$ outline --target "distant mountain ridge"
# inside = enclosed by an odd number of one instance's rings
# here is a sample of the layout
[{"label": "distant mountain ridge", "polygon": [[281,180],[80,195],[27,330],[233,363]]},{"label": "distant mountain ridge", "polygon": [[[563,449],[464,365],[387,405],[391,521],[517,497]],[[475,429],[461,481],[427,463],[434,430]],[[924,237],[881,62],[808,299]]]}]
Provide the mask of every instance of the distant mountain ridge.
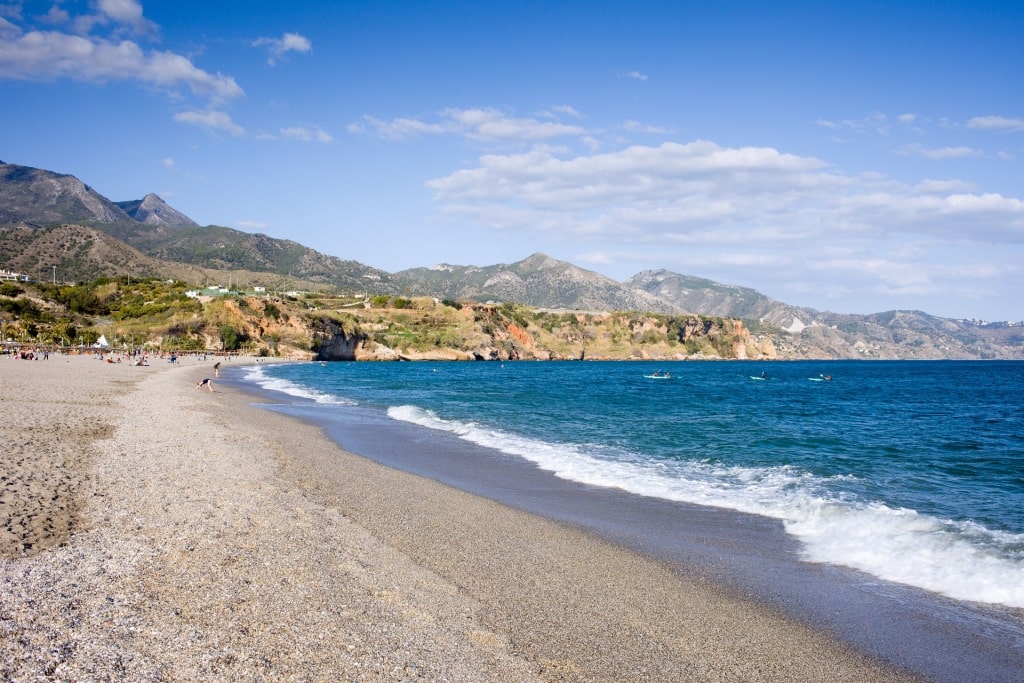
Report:
[{"label": "distant mountain ridge", "polygon": [[663,270],[642,271],[623,283],[538,252],[516,263],[480,267],[444,264],[389,273],[352,260],[326,255],[295,242],[218,226],[201,226],[151,193],[139,200],[112,202],[73,176],[0,162],[0,267],[34,274],[45,268],[58,267],[63,280],[127,274],[210,279],[228,270],[237,283],[314,287],[325,286],[366,294],[425,295],[443,298],[519,303],[539,308],[587,311],[644,311],[667,314],[685,313],[753,321],[752,331],[772,336],[783,357],[880,358],[1024,358],[1024,328],[1011,324],[987,326],[935,317],[921,312],[897,311],[866,316],[837,314],[784,304],[754,290]]},{"label": "distant mountain ridge", "polygon": [[74,176],[0,162],[0,225],[21,222],[43,225],[82,222],[89,224],[97,222],[110,223],[131,219],[119,206],[94,191]]},{"label": "distant mountain ridge", "polygon": [[677,313],[685,312],[672,302],[626,286],[603,275],[582,269],[539,252],[519,262],[485,267],[442,264],[433,268],[418,268],[397,272],[394,278],[405,287],[442,297],[478,300],[512,301],[540,308],[561,308],[577,310],[639,310],[656,312]]},{"label": "distant mountain ridge", "polygon": [[[153,193],[141,199],[113,203],[73,176],[0,162],[0,226],[26,225],[40,227],[63,225],[81,225],[97,229],[134,248],[153,261],[110,264],[108,275],[148,273],[165,276],[159,262],[169,262],[176,273],[186,266],[207,271],[233,271],[235,279],[257,284],[326,285],[352,290],[392,291],[396,288],[389,273],[356,262],[326,255],[294,242],[217,226],[202,227],[186,215],[172,208]],[[66,258],[62,253],[50,251],[35,258],[22,250],[16,260],[10,252],[0,252],[0,266],[10,268],[17,266],[31,273],[37,264],[58,264],[65,279],[91,278],[101,264]]]},{"label": "distant mountain ridge", "polygon": [[702,278],[682,275],[661,269],[640,272],[625,282],[627,286],[645,291],[659,299],[670,301],[687,311],[702,315],[726,315],[752,320],[761,320],[783,328],[797,324],[799,320],[813,318],[816,314],[814,310],[790,306],[751,289],[734,285],[726,285]]}]

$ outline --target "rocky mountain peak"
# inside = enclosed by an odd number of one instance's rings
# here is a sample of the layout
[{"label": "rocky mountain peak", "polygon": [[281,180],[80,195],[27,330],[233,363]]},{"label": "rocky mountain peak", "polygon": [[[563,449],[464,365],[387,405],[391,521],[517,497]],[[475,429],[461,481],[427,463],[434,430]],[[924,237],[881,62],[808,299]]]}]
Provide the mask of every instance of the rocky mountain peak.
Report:
[{"label": "rocky mountain peak", "polygon": [[135,200],[117,203],[130,217],[139,222],[147,225],[162,226],[174,228],[181,228],[198,227],[197,223],[182,213],[166,204],[157,194],[149,193],[141,200]]},{"label": "rocky mountain peak", "polygon": [[522,269],[537,270],[543,270],[557,268],[562,268],[571,265],[553,258],[541,252],[537,252],[517,263]]},{"label": "rocky mountain peak", "polygon": [[73,176],[30,167],[0,163],[0,225],[22,221],[38,224],[50,224],[63,222],[112,223],[129,218],[122,209]]}]

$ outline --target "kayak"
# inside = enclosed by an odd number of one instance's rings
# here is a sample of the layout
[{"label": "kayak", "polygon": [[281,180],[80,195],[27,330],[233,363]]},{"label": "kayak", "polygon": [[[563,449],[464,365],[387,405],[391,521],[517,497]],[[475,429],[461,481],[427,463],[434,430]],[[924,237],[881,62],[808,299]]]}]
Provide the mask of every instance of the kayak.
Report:
[{"label": "kayak", "polygon": [[644,375],[645,378],[650,379],[673,379],[672,375],[656,375],[650,374],[648,375]]},{"label": "kayak", "polygon": [[770,379],[771,378],[766,377],[754,376],[750,376],[750,379],[755,380],[762,381],[766,381]]},{"label": "kayak", "polygon": [[826,381],[823,379],[825,378],[816,378],[810,377],[812,378],[808,378],[809,381],[818,382]]}]

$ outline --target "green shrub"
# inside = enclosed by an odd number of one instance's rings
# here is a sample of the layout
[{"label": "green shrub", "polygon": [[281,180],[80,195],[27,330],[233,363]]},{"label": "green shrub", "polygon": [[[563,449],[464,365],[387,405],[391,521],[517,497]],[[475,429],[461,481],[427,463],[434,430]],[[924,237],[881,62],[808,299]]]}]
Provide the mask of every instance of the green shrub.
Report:
[{"label": "green shrub", "polygon": [[224,350],[234,351],[239,350],[248,339],[244,332],[242,332],[229,325],[225,325],[220,328],[220,337],[222,344]]}]

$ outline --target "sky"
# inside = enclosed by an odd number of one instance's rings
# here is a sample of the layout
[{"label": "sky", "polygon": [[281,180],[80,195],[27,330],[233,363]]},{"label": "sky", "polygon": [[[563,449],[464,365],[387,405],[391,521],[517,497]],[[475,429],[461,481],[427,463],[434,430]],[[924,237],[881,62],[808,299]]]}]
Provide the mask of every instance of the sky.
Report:
[{"label": "sky", "polygon": [[73,175],[114,202],[154,193],[201,225],[217,225],[296,241],[321,252],[392,272],[441,263],[484,266],[516,262],[538,251],[621,281],[643,270],[662,269],[752,288],[786,303],[842,313],[915,309],[946,317],[1022,321],[1024,312],[1024,3],[1016,1],[708,2],[587,1],[447,2],[130,0],[0,1],[0,161]]}]

